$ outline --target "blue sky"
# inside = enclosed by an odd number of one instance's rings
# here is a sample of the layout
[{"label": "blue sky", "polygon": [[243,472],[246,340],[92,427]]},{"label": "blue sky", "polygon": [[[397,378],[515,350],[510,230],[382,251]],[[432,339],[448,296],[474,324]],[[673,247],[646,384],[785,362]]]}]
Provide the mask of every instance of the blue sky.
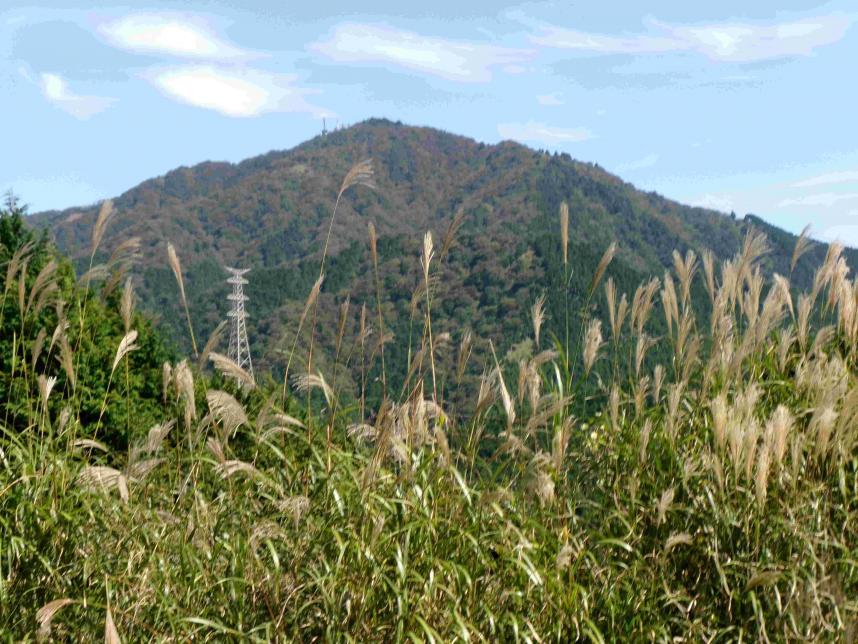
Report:
[{"label": "blue sky", "polygon": [[853,1],[769,0],[698,3],[662,0],[639,3],[617,1],[493,3],[479,1],[418,3],[364,0],[356,10],[351,3],[211,0],[195,2],[129,3],[99,8],[68,2],[0,10],[0,82],[5,154],[0,159],[0,190],[14,189],[33,211],[87,204],[120,192],[175,167],[210,160],[236,161],[274,149],[288,148],[320,132],[323,116],[330,125],[349,124],[374,116],[437,127],[488,142],[509,138],[597,163],[639,186],[687,203],[758,215],[795,232],[810,223],[816,236],[858,246],[858,88],[858,8]]}]

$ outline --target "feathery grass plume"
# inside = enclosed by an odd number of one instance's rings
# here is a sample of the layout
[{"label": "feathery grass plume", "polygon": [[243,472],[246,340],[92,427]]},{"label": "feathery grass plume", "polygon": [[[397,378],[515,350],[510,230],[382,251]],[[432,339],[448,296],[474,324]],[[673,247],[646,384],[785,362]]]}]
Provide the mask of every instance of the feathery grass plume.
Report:
[{"label": "feathery grass plume", "polygon": [[611,428],[615,433],[619,432],[620,426],[619,418],[620,396],[619,386],[615,382],[610,389],[608,401],[608,406],[609,416],[611,424]]},{"label": "feathery grass plume", "polygon": [[677,250],[674,250],[672,255],[676,272],[680,281],[682,302],[684,307],[688,307],[690,300],[690,291],[694,275],[697,269],[697,260],[695,252],[689,249],[686,253],[684,260]]},{"label": "feathery grass plume", "polygon": [[714,264],[714,257],[712,252],[707,249],[702,254],[702,263],[704,268],[704,272],[706,288],[710,298],[710,302],[714,309],[715,304],[716,290]]},{"label": "feathery grass plume", "polygon": [[642,334],[644,326],[649,317],[653,304],[653,298],[659,287],[660,283],[657,278],[652,278],[649,282],[640,285],[635,292],[632,303],[630,322],[638,335]]},{"label": "feathery grass plume", "polygon": [[47,335],[46,329],[42,326],[38,332],[31,349],[31,359],[30,364],[32,370],[35,370],[38,360],[44,347],[44,345]]},{"label": "feathery grass plume", "polygon": [[685,531],[681,533],[674,533],[669,536],[665,543],[664,550],[664,554],[667,555],[676,547],[682,545],[689,545],[693,543],[693,539],[691,535]]},{"label": "feathery grass plume", "polygon": [[673,330],[674,322],[679,323],[679,314],[678,303],[673,280],[669,273],[665,272],[661,294],[661,298],[668,330],[668,335],[673,335]]},{"label": "feathery grass plume", "polygon": [[781,404],[775,410],[769,420],[766,427],[766,432],[767,440],[771,446],[772,453],[775,464],[779,467],[782,465],[786,452],[788,441],[794,422],[793,418],[789,410],[785,405]]},{"label": "feathery grass plume", "polygon": [[135,342],[137,338],[138,334],[136,330],[132,330],[125,335],[120,342],[112,365],[111,376],[123,358],[131,352],[139,348]]},{"label": "feathery grass plume", "polygon": [[127,485],[127,479],[120,471],[108,466],[99,466],[85,465],[76,478],[77,485],[82,488],[93,491],[109,492],[114,488],[118,490],[121,498],[124,502],[128,502],[129,496]]},{"label": "feathery grass plume", "polygon": [[35,616],[39,626],[37,636],[40,641],[46,640],[50,637],[51,631],[51,624],[54,617],[62,608],[70,604],[74,603],[74,600],[67,598],[62,598],[51,601],[44,605],[37,611]]},{"label": "feathery grass plume", "polygon": [[564,200],[560,205],[560,222],[561,244],[564,267],[568,265],[569,224],[569,210],[568,205]]},{"label": "feathery grass plume", "polygon": [[751,418],[746,424],[744,431],[742,450],[742,457],[747,480],[751,480],[759,439],[762,432],[759,421],[755,418]]},{"label": "feathery grass plume", "polygon": [[215,348],[219,343],[227,326],[227,320],[222,320],[211,333],[205,345],[199,355],[197,362],[197,368],[201,371],[209,359],[209,355],[213,352]]},{"label": "feathery grass plume", "polygon": [[122,320],[125,333],[129,333],[135,304],[135,297],[133,289],[133,281],[129,276],[126,280],[122,293],[120,301],[120,315]]},{"label": "feathery grass plume", "polygon": [[792,326],[781,330],[778,340],[777,354],[778,356],[778,366],[781,371],[785,371],[787,367],[787,363],[790,356],[790,351],[796,339],[794,327]]},{"label": "feathery grass plume", "polygon": [[603,339],[601,331],[601,320],[593,319],[589,323],[586,332],[583,350],[583,363],[585,371],[585,376],[588,376],[597,359],[599,350],[603,343]]},{"label": "feathery grass plume", "polygon": [[76,375],[74,365],[72,350],[65,333],[64,332],[59,335],[59,343],[60,351],[57,359],[61,365],[68,381],[71,385],[73,390],[76,389]]},{"label": "feathery grass plume", "polygon": [[811,248],[811,240],[809,235],[811,228],[809,223],[801,232],[796,241],[792,255],[790,265],[790,275],[794,272],[796,266],[801,257]]},{"label": "feathery grass plume", "polygon": [[465,215],[465,211],[463,207],[459,207],[451,221],[445,233],[442,243],[441,249],[438,255],[439,261],[443,261],[446,257],[455,241],[455,237],[463,222]]},{"label": "feathery grass plume", "polygon": [[722,453],[726,445],[727,427],[729,410],[725,393],[721,392],[714,398],[710,402],[710,409],[712,417],[712,423],[713,435],[717,449]]},{"label": "feathery grass plume", "polygon": [[293,384],[299,392],[307,392],[313,389],[320,389],[322,392],[329,407],[331,406],[334,398],[334,394],[332,389],[320,372],[316,374],[298,374],[293,379]]},{"label": "feathery grass plume", "polygon": [[814,412],[809,425],[808,432],[815,440],[815,452],[818,457],[824,457],[829,450],[832,435],[838,415],[837,411],[830,405],[823,407],[818,407]]},{"label": "feathery grass plume", "polygon": [[44,411],[47,410],[48,399],[57,381],[57,378],[53,376],[47,378],[44,374],[40,374],[37,379],[38,387]]},{"label": "feathery grass plume", "polygon": [[614,240],[605,251],[598,264],[595,271],[588,290],[589,297],[593,297],[592,296],[605,273],[609,265],[615,256],[617,248],[617,244]]},{"label": "feathery grass plume", "polygon": [[640,377],[641,370],[647,353],[656,343],[655,339],[644,333],[637,336],[635,351],[635,373],[636,377]]},{"label": "feathery grass plume", "polygon": [[[22,310],[24,316],[28,313],[37,297],[42,302],[38,307],[37,313],[44,307],[46,297],[45,293],[50,294],[57,292],[58,288],[54,280],[58,265],[56,261],[52,259],[40,270],[30,290],[26,305]],[[26,283],[22,278],[22,283]]]},{"label": "feathery grass plume", "polygon": [[372,159],[366,159],[357,163],[348,171],[343,180],[339,189],[327,231],[320,264],[320,278],[323,273],[333,226],[339,203],[344,193],[353,186],[362,185],[371,189],[375,189],[373,178],[374,173],[372,163]]},{"label": "feathery grass plume", "polygon": [[92,233],[91,244],[91,256],[94,256],[102,240],[108,224],[114,214],[113,202],[109,199],[102,202]]},{"label": "feathery grass plume", "polygon": [[263,477],[263,473],[250,463],[237,459],[220,461],[215,467],[216,473],[223,479],[227,479],[239,473],[247,475],[252,478]]},{"label": "feathery grass plume", "polygon": [[791,316],[795,317],[795,314],[792,297],[790,289],[790,283],[788,279],[776,273],[772,277],[774,285],[773,288],[777,289],[779,293],[781,301],[785,304],[789,311]]},{"label": "feathery grass plume", "polygon": [[660,393],[664,382],[665,372],[663,365],[659,364],[655,366],[653,373],[653,403],[658,404],[660,400]]},{"label": "feathery grass plume", "polygon": [[206,399],[213,419],[217,422],[221,424],[223,431],[220,437],[221,442],[225,444],[238,428],[239,426],[248,424],[248,419],[244,407],[230,394],[221,390],[209,390],[206,394]]},{"label": "feathery grass plume", "polygon": [[649,392],[650,380],[649,376],[644,376],[638,380],[634,387],[634,394],[635,418],[638,418],[643,411],[646,403],[647,395]]},{"label": "feathery grass plume", "polygon": [[461,381],[463,376],[472,352],[472,334],[470,330],[466,329],[463,333],[459,348],[457,360],[456,375],[457,381]]},{"label": "feathery grass plume", "polygon": [[682,382],[677,383],[672,383],[668,388],[668,395],[667,399],[668,405],[668,414],[666,420],[666,433],[672,442],[676,439],[677,426],[680,417],[679,408],[684,391],[684,386]]},{"label": "feathery grass plume", "polygon": [[757,231],[751,227],[746,234],[739,257],[738,268],[738,275],[740,280],[746,279],[760,258],[768,253],[770,249],[765,234]]},{"label": "feathery grass plume", "polygon": [[495,364],[495,378],[502,401],[505,413],[507,417],[507,429],[511,428],[515,421],[516,415],[514,404],[506,385],[496,354],[493,343],[490,339],[489,341],[490,347]]},{"label": "feathery grass plume", "polygon": [[665,520],[667,514],[672,504],[675,497],[675,488],[671,486],[663,492],[656,505],[657,520],[655,525],[661,525]]},{"label": "feathery grass plume", "polygon": [[173,372],[171,364],[166,361],[162,365],[162,401],[165,406],[168,399],[168,394],[172,386],[173,380]]},{"label": "feathery grass plume", "polygon": [[647,452],[652,430],[652,419],[648,417],[645,421],[640,433],[639,442],[639,451],[638,455],[640,464],[643,465],[647,463]]},{"label": "feathery grass plume", "polygon": [[7,265],[4,286],[4,300],[7,293],[11,290],[13,282],[15,281],[19,271],[22,266],[26,265],[25,261],[35,246],[35,241],[28,241],[16,249],[12,254]]},{"label": "feathery grass plume", "polygon": [[536,349],[538,350],[540,346],[540,332],[545,319],[545,312],[544,310],[545,298],[544,294],[538,297],[531,308],[531,315],[534,333],[535,343]]},{"label": "feathery grass plume", "polygon": [[276,508],[281,512],[288,515],[292,518],[296,530],[300,524],[302,517],[310,510],[310,499],[302,495],[298,495],[276,500],[274,503]]},{"label": "feathery grass plume", "polygon": [[234,379],[237,383],[245,386],[249,389],[253,389],[256,385],[251,374],[245,370],[228,357],[219,353],[213,352],[209,356],[209,360],[213,363],[215,367],[224,377]]},{"label": "feathery grass plume", "polygon": [[184,425],[186,429],[190,429],[192,423],[197,417],[195,396],[193,375],[186,359],[177,364],[173,370],[173,379],[177,397],[183,398],[184,404],[183,410],[184,418]]},{"label": "feathery grass plume", "polygon": [[184,308],[195,358],[198,357],[198,353],[188,305],[186,298],[181,266],[179,258],[172,243],[168,241],[167,246],[168,260],[179,288],[181,302]]},{"label": "feathery grass plume", "polygon": [[801,349],[804,353],[807,348],[809,324],[812,302],[812,298],[805,293],[799,294],[797,309],[798,313],[797,318],[797,338]]},{"label": "feathery grass plume", "polygon": [[757,460],[755,479],[755,494],[758,505],[762,507],[765,503],[767,493],[769,473],[771,461],[770,446],[768,442],[764,441],[759,450],[759,454]]},{"label": "feathery grass plume", "polygon": [[615,342],[617,341],[618,337],[617,320],[616,299],[616,289],[613,278],[609,277],[606,281],[605,288],[606,299],[608,310],[610,327],[612,332],[612,336]]}]

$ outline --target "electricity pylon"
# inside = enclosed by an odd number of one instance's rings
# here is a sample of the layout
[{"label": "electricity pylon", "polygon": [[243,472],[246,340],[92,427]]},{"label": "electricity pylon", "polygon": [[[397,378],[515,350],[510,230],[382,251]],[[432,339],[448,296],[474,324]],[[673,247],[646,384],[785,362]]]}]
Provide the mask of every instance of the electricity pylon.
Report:
[{"label": "electricity pylon", "polygon": [[252,379],[254,376],[252,362],[246,328],[246,322],[247,314],[245,310],[245,303],[248,299],[243,292],[243,286],[249,282],[243,276],[251,269],[240,269],[225,267],[231,275],[227,282],[232,285],[232,291],[228,298],[232,304],[232,308],[227,314],[230,319],[230,329],[228,357],[240,367],[249,373]]}]

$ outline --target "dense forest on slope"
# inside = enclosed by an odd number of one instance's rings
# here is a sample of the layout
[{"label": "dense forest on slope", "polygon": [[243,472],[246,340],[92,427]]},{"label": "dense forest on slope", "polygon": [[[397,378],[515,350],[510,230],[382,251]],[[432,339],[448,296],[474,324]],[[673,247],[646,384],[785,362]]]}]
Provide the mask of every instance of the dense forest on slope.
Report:
[{"label": "dense forest on slope", "polygon": [[[431,230],[439,244],[449,236],[449,250],[441,258],[435,311],[438,333],[449,332],[454,346],[468,329],[483,342],[491,338],[505,352],[527,338],[531,306],[540,295],[547,296],[545,337],[563,334],[566,291],[558,243],[558,207],[563,200],[569,203],[571,233],[569,300],[573,311],[583,307],[592,269],[610,242],[618,242],[618,254],[608,270],[622,293],[672,265],[672,252],[711,250],[717,260],[733,256],[750,227],[764,228],[772,248],[761,264],[764,272],[788,275],[795,237],[750,216],[738,219],[712,211],[684,206],[655,194],[642,192],[596,165],[506,142],[488,145],[433,129],[407,126],[385,120],[372,120],[310,140],[288,151],[276,151],[235,164],[210,162],[175,170],[129,190],[115,200],[117,216],[106,233],[99,262],[129,238],[140,238],[140,259],[135,269],[143,309],[159,314],[161,325],[181,350],[189,350],[189,340],[165,250],[168,240],[174,244],[184,265],[191,314],[203,339],[226,316],[226,265],[252,268],[248,287],[251,343],[257,366],[280,374],[305,300],[318,275],[319,261],[339,183],[352,165],[365,158],[373,159],[375,189],[357,185],[343,197],[333,228],[319,311],[321,344],[332,354],[339,306],[350,297],[349,331],[358,326],[362,304],[373,312],[375,292],[367,229],[371,222],[378,232],[379,276],[391,363],[402,365],[420,327],[411,322],[420,319],[420,251],[423,232]],[[88,267],[90,232],[98,210],[95,206],[34,215],[31,222],[49,228],[59,248],[72,257],[81,273]],[[813,275],[801,264],[791,276],[794,287],[807,288]],[[810,251],[810,267],[821,262],[826,250],[821,244]],[[485,343],[477,344],[477,354],[485,356]]]}]

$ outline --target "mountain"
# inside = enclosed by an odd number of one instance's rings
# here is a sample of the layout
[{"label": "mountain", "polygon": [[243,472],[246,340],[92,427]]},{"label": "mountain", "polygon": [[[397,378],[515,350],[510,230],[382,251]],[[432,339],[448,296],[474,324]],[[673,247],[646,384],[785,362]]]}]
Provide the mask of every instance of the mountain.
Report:
[{"label": "mountain", "polygon": [[[224,265],[249,268],[249,331],[257,367],[280,369],[291,347],[304,302],[316,278],[333,205],[343,177],[356,161],[373,158],[375,189],[357,185],[344,193],[333,227],[320,304],[319,341],[333,356],[339,306],[349,294],[352,305],[345,325],[350,338],[355,336],[362,304],[366,304],[368,321],[376,328],[375,292],[367,229],[371,221],[378,231],[379,271],[386,329],[394,334],[386,350],[402,372],[422,328],[420,285],[422,276],[419,259],[424,232],[432,230],[439,253],[434,263],[433,320],[443,344],[445,330],[451,333],[450,362],[464,327],[505,350],[530,335],[530,306],[542,294],[547,294],[548,321],[544,337],[561,332],[564,310],[558,215],[560,201],[567,200],[570,211],[571,300],[574,307],[584,303],[589,279],[605,248],[616,239],[619,249],[608,273],[628,296],[643,278],[662,274],[672,263],[672,252],[710,249],[719,259],[733,255],[752,226],[766,231],[772,248],[764,263],[768,271],[787,275],[796,238],[750,215],[740,219],[706,209],[687,207],[651,192],[642,192],[596,165],[573,160],[569,155],[537,151],[512,142],[489,145],[437,130],[374,119],[309,140],[291,150],[271,152],[236,164],[212,162],[180,168],[136,186],[114,200],[117,213],[105,235],[97,261],[103,261],[118,244],[132,236],[141,239],[141,256],[135,272],[142,306],[159,317],[162,325],[183,349],[188,346],[182,312],[164,248],[170,240],[182,259],[191,313],[202,341],[225,315],[227,307]],[[32,224],[49,228],[58,245],[85,271],[97,206],[33,214]],[[826,249],[817,243],[792,276],[795,285],[807,286]],[[449,250],[441,246],[457,212],[462,217]],[[595,305],[603,309],[601,293]]]}]

